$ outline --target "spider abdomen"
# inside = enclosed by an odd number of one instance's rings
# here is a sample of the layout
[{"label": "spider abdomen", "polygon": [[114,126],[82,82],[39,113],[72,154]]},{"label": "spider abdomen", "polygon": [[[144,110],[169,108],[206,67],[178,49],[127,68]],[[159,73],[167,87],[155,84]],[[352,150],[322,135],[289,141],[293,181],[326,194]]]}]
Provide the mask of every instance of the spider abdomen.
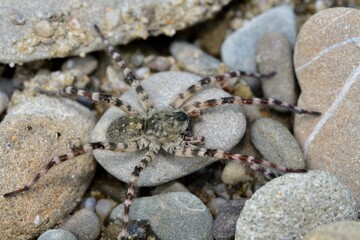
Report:
[{"label": "spider abdomen", "polygon": [[106,134],[106,139],[110,142],[118,143],[125,142],[129,142],[139,140],[144,134],[144,119],[139,116],[123,116],[113,121],[108,128]]}]

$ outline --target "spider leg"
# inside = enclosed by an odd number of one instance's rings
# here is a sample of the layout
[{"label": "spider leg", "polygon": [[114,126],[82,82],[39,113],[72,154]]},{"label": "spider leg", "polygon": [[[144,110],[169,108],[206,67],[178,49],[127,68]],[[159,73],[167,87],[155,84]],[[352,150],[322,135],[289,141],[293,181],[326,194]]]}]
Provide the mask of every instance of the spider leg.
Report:
[{"label": "spider leg", "polygon": [[195,115],[196,117],[200,110],[227,104],[245,105],[275,105],[280,106],[284,108],[299,114],[308,114],[318,116],[322,113],[315,111],[311,111],[305,110],[294,105],[283,102],[273,98],[252,98],[246,99],[235,96],[230,97],[225,97],[217,99],[212,99],[202,102],[197,102],[184,106],[184,110],[191,116]]},{"label": "spider leg", "polygon": [[213,84],[218,86],[222,88],[225,86],[226,80],[236,77],[249,77],[262,78],[269,77],[273,76],[276,73],[274,72],[267,74],[262,74],[250,72],[240,71],[234,71],[222,75],[206,77],[200,80],[195,84],[186,89],[184,92],[180,93],[177,97],[172,103],[171,105],[176,109],[180,107],[192,96],[197,92],[202,89],[203,89],[204,86]]},{"label": "spider leg", "polygon": [[152,108],[153,110],[153,104],[148,94],[140,84],[140,83],[131,69],[127,67],[119,52],[117,52],[107,39],[102,33],[97,25],[94,25],[96,31],[101,38],[105,47],[106,52],[111,56],[114,61],[120,68],[121,69],[128,80],[130,84],[135,90],[142,105],[148,113]]},{"label": "spider leg", "polygon": [[125,240],[128,234],[127,230],[129,223],[129,214],[130,208],[135,197],[135,193],[137,181],[140,174],[152,161],[159,149],[158,147],[151,147],[150,145],[150,149],[145,155],[145,156],[140,162],[134,169],[131,175],[131,178],[128,187],[126,199],[124,203],[124,207],[123,222],[121,234],[121,240]]},{"label": "spider leg", "polygon": [[174,148],[169,147],[165,149],[168,153],[178,156],[185,157],[194,157],[198,156],[203,157],[214,157],[220,159],[237,160],[247,165],[252,169],[260,172],[264,174],[267,179],[272,179],[277,177],[277,174],[273,172],[270,168],[276,169],[282,172],[307,172],[307,169],[292,169],[276,164],[270,162],[265,160],[256,158],[252,156],[248,156],[246,155],[229,153],[222,150],[201,148],[190,144],[186,144],[178,147],[172,147]]},{"label": "spider leg", "polygon": [[107,93],[95,92],[87,91],[70,86],[66,86],[62,91],[58,92],[53,92],[40,89],[37,89],[38,92],[41,93],[51,96],[61,96],[76,97],[80,96],[88,98],[93,101],[96,102],[107,102],[114,105],[114,106],[118,107],[125,112],[130,115],[138,115],[138,112],[129,104]]},{"label": "spider leg", "polygon": [[22,188],[20,188],[14,191],[3,194],[4,198],[14,196],[22,192],[27,191],[43,176],[54,166],[83,154],[91,152],[96,149],[99,149],[115,151],[136,151],[139,147],[137,142],[122,143],[100,142],[94,142],[92,143],[86,144],[80,147],[75,148],[69,153],[52,158],[44,168],[35,175],[35,177]]},{"label": "spider leg", "polygon": [[197,145],[204,145],[205,138],[202,136],[198,137],[196,136],[192,136],[184,135],[183,137],[184,141],[185,141],[190,144]]}]

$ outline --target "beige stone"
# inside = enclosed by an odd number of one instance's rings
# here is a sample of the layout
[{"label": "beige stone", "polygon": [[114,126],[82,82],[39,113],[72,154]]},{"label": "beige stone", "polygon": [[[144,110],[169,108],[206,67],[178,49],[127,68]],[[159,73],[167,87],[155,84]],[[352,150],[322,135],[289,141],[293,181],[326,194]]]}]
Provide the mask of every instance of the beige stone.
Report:
[{"label": "beige stone", "polygon": [[14,106],[0,124],[0,187],[1,191],[0,202],[0,235],[2,240],[13,239],[23,240],[32,239],[62,220],[75,208],[79,200],[89,185],[95,170],[95,162],[91,154],[84,155],[55,166],[28,191],[6,199],[2,196],[5,192],[10,192],[23,187],[54,157],[70,152],[69,141],[79,141],[83,143],[89,141],[89,135],[95,123],[95,116],[89,110],[72,100],[40,96]]},{"label": "beige stone", "polygon": [[304,25],[299,34],[295,49],[294,59],[296,72],[302,92],[298,102],[299,107],[322,112],[322,116],[318,117],[303,115],[296,115],[294,131],[296,137],[303,148],[307,161],[307,168],[312,169],[319,169],[328,171],[335,175],[346,185],[351,189],[358,202],[360,201],[360,91],[360,10],[345,8],[333,8],[321,12],[310,18]]}]

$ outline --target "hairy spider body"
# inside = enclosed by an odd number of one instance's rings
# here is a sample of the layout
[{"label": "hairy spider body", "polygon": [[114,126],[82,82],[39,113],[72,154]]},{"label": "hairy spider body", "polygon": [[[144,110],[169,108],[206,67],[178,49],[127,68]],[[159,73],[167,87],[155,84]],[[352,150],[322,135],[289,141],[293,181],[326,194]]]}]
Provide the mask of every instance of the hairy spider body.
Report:
[{"label": "hairy spider body", "polygon": [[84,96],[95,102],[108,102],[123,110],[127,115],[115,119],[106,130],[106,141],[89,143],[77,148],[73,148],[71,152],[51,159],[49,163],[29,182],[22,188],[4,194],[4,197],[10,197],[22,192],[27,191],[44,175],[54,166],[85,153],[93,152],[95,149],[126,152],[132,152],[140,150],[146,150],[145,155],[134,168],[129,183],[124,208],[123,222],[121,234],[121,239],[126,239],[129,222],[129,215],[130,207],[135,197],[135,191],[138,178],[141,172],[151,163],[155,156],[161,149],[170,154],[182,157],[213,157],[219,159],[237,160],[245,164],[254,170],[263,173],[266,178],[272,179],[278,176],[272,169],[276,169],[285,172],[306,172],[306,169],[291,169],[250,156],[232,153],[217,149],[208,149],[200,146],[204,143],[204,136],[192,136],[192,120],[201,116],[202,110],[227,104],[272,105],[280,106],[299,114],[319,115],[319,112],[305,110],[272,98],[260,98],[244,99],[237,97],[230,97],[206,100],[184,105],[194,94],[210,84],[221,87],[226,86],[226,79],[243,76],[262,77],[271,77],[273,73],[261,75],[261,74],[236,71],[213,77],[205,77],[179,94],[168,109],[159,111],[155,109],[152,101],[131,70],[127,68],[119,53],[115,51],[108,41],[102,34],[99,29],[95,27],[104,44],[107,52],[118,66],[122,69],[130,84],[134,89],[146,114],[141,115],[129,104],[109,94],[97,92],[91,92],[66,86],[61,92],[56,94],[41,90],[39,92],[50,95],[71,96]]}]

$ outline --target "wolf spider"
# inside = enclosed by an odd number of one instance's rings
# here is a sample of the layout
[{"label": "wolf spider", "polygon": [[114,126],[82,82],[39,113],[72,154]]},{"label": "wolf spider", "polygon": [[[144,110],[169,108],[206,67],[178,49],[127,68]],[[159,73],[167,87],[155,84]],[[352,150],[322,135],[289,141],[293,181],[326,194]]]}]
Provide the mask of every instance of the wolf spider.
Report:
[{"label": "wolf spider", "polygon": [[[306,169],[292,169],[250,156],[232,153],[216,149],[207,149],[199,146],[205,142],[203,136],[192,136],[191,131],[190,120],[200,117],[202,110],[227,104],[248,105],[275,105],[280,106],[299,114],[321,115],[319,112],[305,110],[293,105],[271,98],[252,98],[246,99],[235,96],[207,100],[190,104],[185,104],[188,99],[206,86],[213,85],[220,87],[225,86],[228,79],[242,76],[259,78],[271,76],[275,73],[262,74],[239,71],[230,72],[222,75],[203,78],[178,95],[167,110],[159,111],[154,109],[152,101],[132,71],[128,68],[120,55],[103,35],[95,24],[95,29],[101,38],[107,52],[122,70],[130,84],[135,90],[139,100],[146,112],[146,116],[142,116],[129,104],[106,93],[86,91],[69,86],[64,88],[59,95],[71,97],[81,96],[86,97],[95,102],[108,102],[123,110],[127,115],[114,120],[108,128],[106,134],[107,141],[101,142],[94,142],[75,148],[69,153],[52,158],[48,164],[29,182],[22,188],[3,194],[5,198],[14,196],[29,189],[54,166],[83,154],[91,152],[96,149],[115,151],[131,152],[145,149],[149,149],[143,158],[134,169],[128,186],[124,209],[121,239],[126,239],[129,222],[129,211],[135,196],[136,185],[139,175],[152,161],[161,148],[170,154],[183,157],[213,157],[219,159],[238,160],[256,171],[263,173],[267,179],[272,179],[278,176],[271,168],[279,170],[284,173],[297,172],[306,172]],[[55,94],[45,91],[40,91],[46,94],[53,95]]]}]

